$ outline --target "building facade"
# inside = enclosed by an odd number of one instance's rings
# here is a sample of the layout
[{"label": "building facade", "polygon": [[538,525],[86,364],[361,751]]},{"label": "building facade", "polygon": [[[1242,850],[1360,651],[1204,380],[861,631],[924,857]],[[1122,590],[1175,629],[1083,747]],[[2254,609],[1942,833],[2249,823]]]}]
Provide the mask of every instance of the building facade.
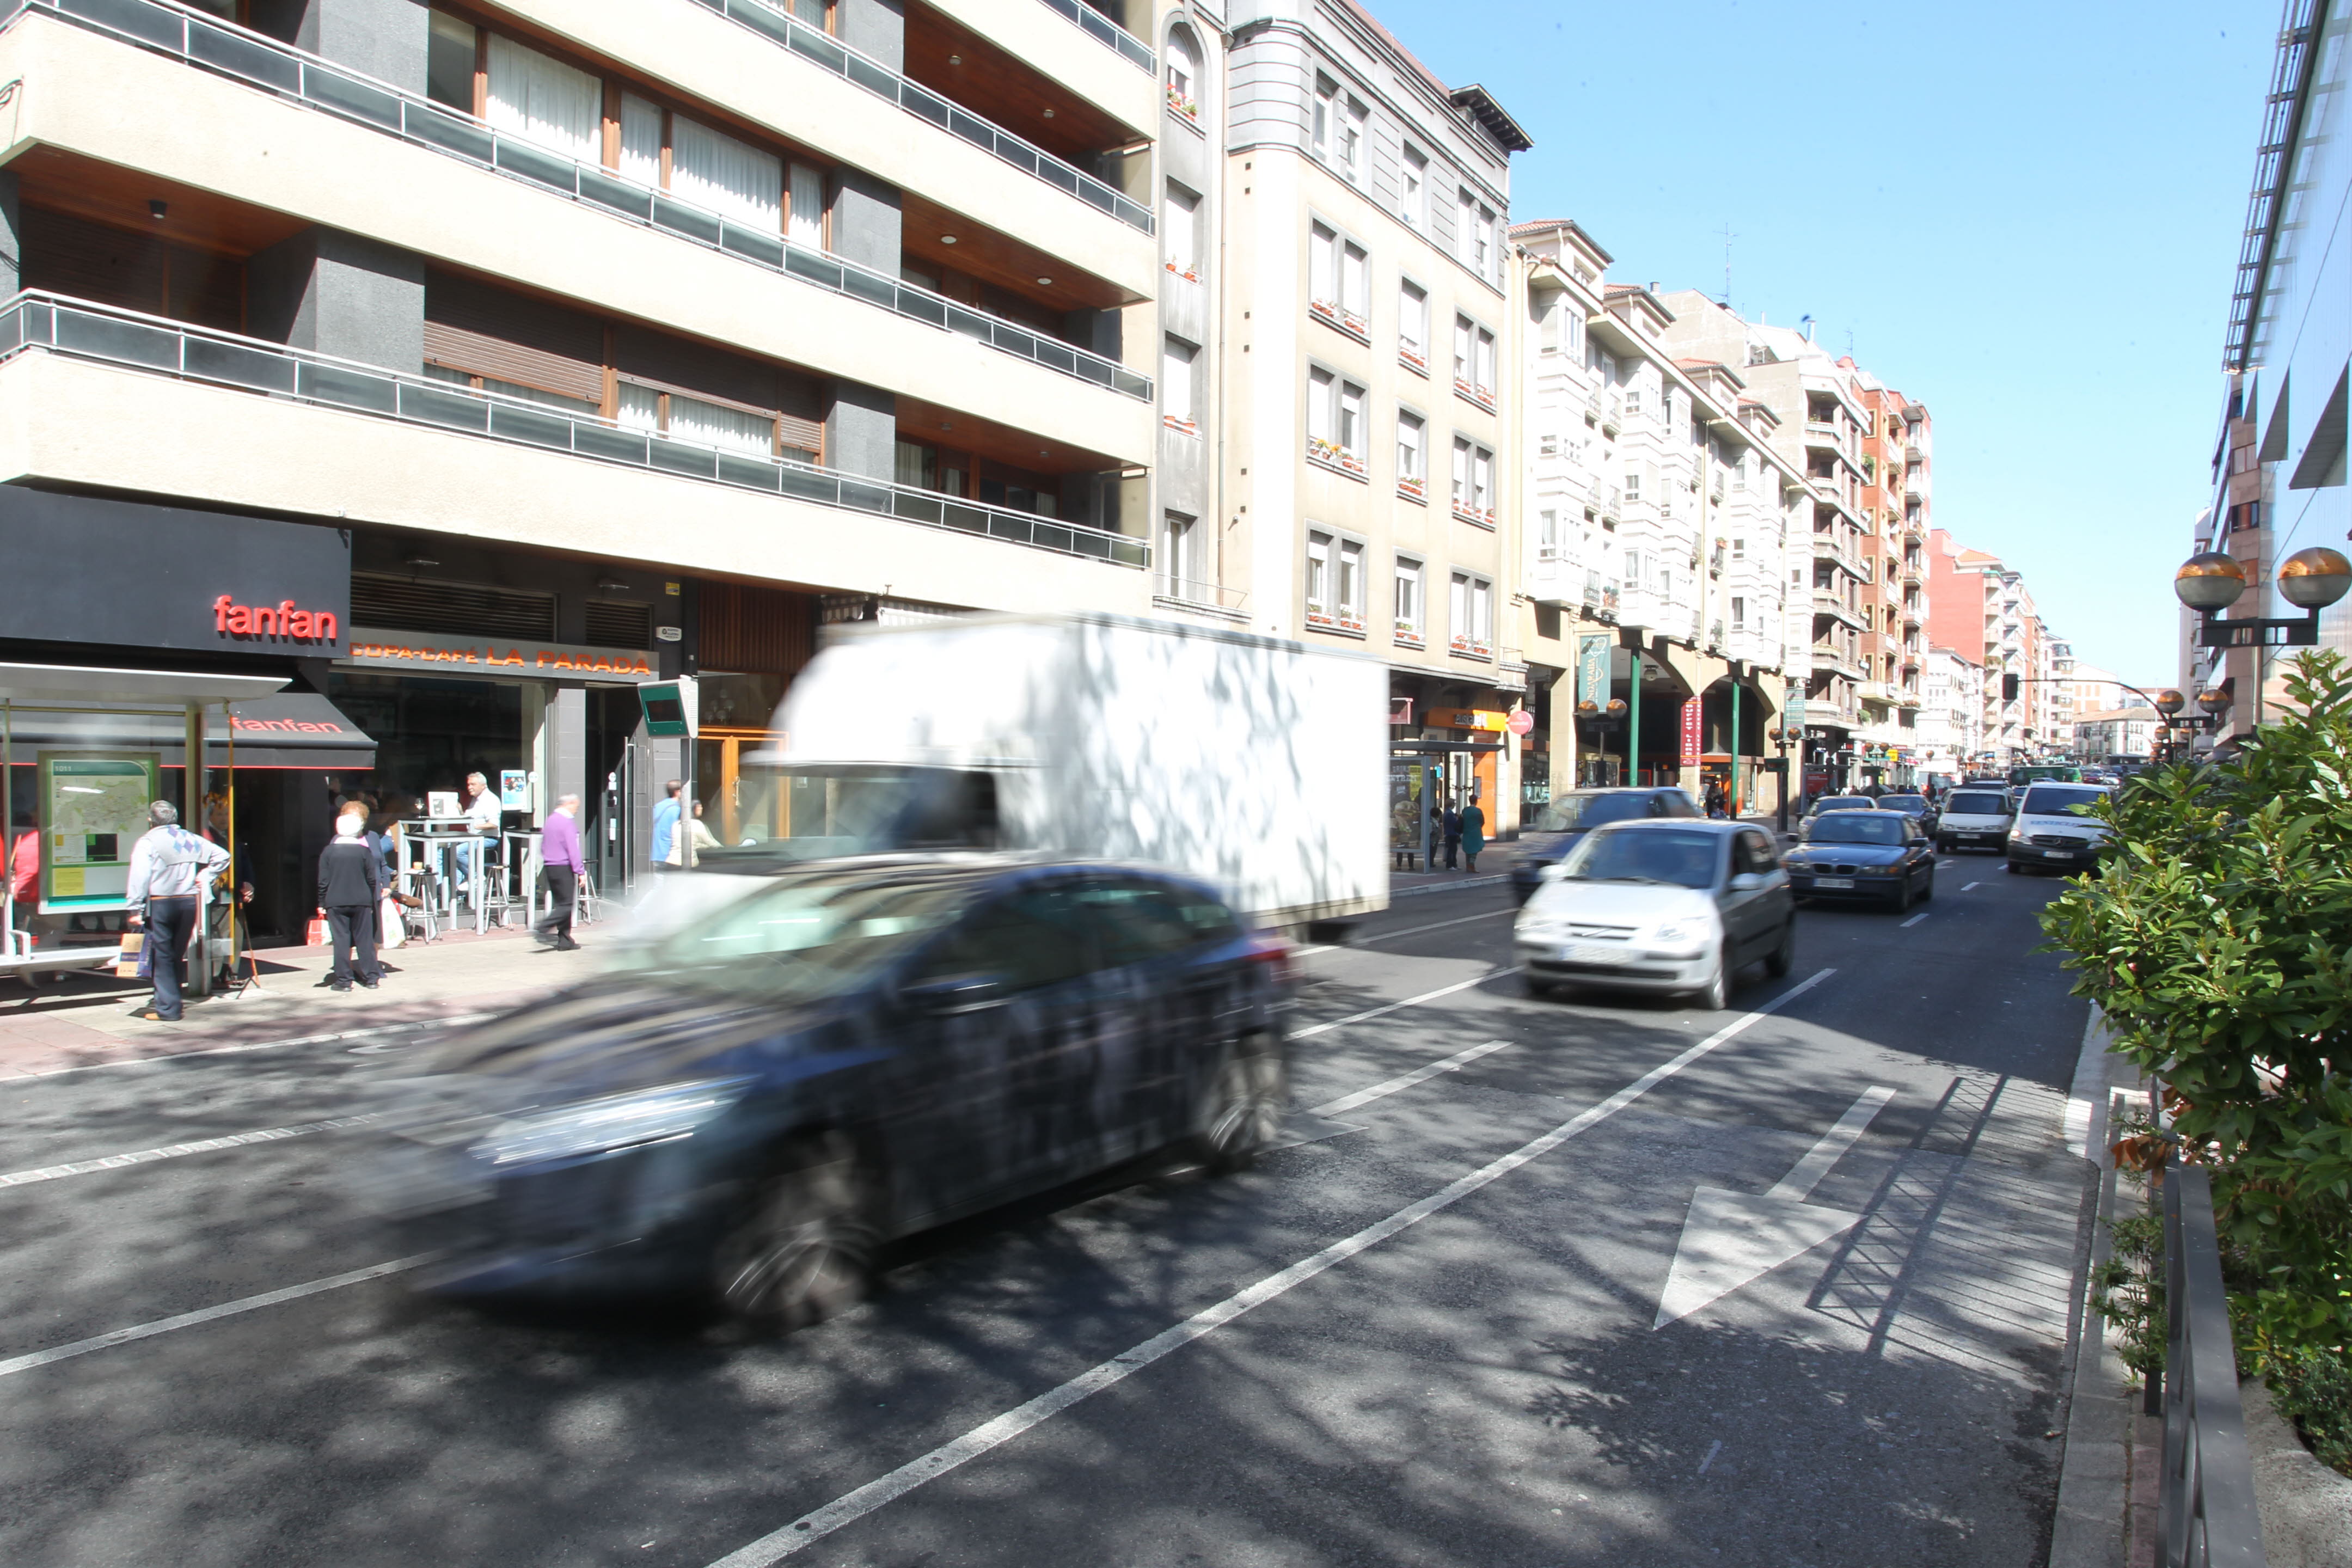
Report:
[{"label": "building facade", "polygon": [[[195,658],[269,668],[334,707],[374,744],[372,771],[289,768],[273,805],[257,775],[238,797],[287,868],[257,905],[257,926],[298,937],[310,904],[299,876],[345,788],[410,800],[513,773],[509,825],[534,826],[559,794],[583,794],[608,888],[644,865],[644,817],[664,776],[692,775],[709,820],[730,839],[784,830],[737,772],[824,623],[968,610],[1148,610],[1154,596],[1152,470],[1165,447],[1157,301],[1168,278],[1152,184],[1167,107],[1156,50],[1097,12],[902,0],[788,0],[730,6],[496,4],[429,8],[408,0],[215,0],[196,9],[123,0],[102,26],[70,9],[34,4],[0,25],[0,68],[26,82],[0,192],[12,300],[0,391],[7,442],[0,514],[32,491],[147,507],[159,535],[180,515],[265,521],[331,541],[345,563],[338,639],[220,633],[218,647],[60,647],[12,636],[5,658],[158,667]],[[65,593],[148,570],[142,553],[93,563],[71,529],[97,541],[116,520],[91,515],[11,569]],[[703,738],[693,757],[644,734],[633,684],[676,673],[701,677]],[[268,606],[253,585],[208,575],[171,590]]]}]

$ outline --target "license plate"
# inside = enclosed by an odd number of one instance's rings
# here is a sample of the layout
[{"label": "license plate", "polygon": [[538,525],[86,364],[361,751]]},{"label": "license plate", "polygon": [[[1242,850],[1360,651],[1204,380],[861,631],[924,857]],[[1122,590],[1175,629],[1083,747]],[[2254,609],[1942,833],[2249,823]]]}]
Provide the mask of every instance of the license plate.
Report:
[{"label": "license plate", "polygon": [[2049,858],[2062,860],[2072,860],[2077,858],[2076,853],[2072,851],[2063,851],[2053,850],[2044,852]]},{"label": "license plate", "polygon": [[1558,949],[1558,962],[1573,963],[1603,964],[1615,963],[1618,951],[1605,945],[1583,943],[1564,945]]},{"label": "license plate", "polygon": [[1816,888],[1851,889],[1855,886],[1853,879],[1850,878],[1821,877],[1814,879]]}]

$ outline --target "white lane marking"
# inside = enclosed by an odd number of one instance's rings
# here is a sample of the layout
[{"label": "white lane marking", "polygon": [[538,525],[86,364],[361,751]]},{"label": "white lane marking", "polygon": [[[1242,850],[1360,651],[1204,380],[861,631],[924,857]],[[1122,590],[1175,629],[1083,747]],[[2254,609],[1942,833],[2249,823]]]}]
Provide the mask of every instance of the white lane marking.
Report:
[{"label": "white lane marking", "polygon": [[1874,1086],[1866,1090],[1783,1178],[1764,1195],[1769,1198],[1801,1203],[1863,1132],[1880,1110],[1896,1095],[1895,1089]]},{"label": "white lane marking", "polygon": [[1700,1464],[1696,1473],[1700,1476],[1705,1476],[1723,1447],[1721,1439],[1711,1441],[1709,1449]]},{"label": "white lane marking", "polygon": [[1382,942],[1402,938],[1444,928],[1492,919],[1516,915],[1520,911],[1516,908],[1486,911],[1476,915],[1427,924],[1363,939],[1364,942]]},{"label": "white lane marking", "polygon": [[1493,1039],[1400,1076],[1312,1107],[1307,1114],[1321,1117],[1335,1117],[1373,1100],[1383,1098],[1462,1067],[1470,1062],[1507,1047],[1515,1042]]},{"label": "white lane marking", "polygon": [[1451,1205],[1575,1138],[1835,973],[1825,968],[1752,1012],[1748,1013],[1563,1124],[1420,1200],[1236,1293],[1027,1402],[716,1561],[709,1568],[768,1568],[928,1482],[958,1468],[1265,1303]]},{"label": "white lane marking", "polygon": [[364,1125],[377,1119],[373,1113],[307,1123],[253,1131],[109,1156],[0,1174],[0,1189],[262,1142],[286,1140]]},{"label": "white lane marking", "polygon": [[1929,917],[1929,912],[1924,911],[1900,922],[1898,929],[1905,929],[1916,924]]},{"label": "white lane marking", "polygon": [[407,1270],[434,1260],[439,1254],[428,1253],[366,1268],[117,1331],[0,1362],[0,1378],[101,1350]]},{"label": "white lane marking", "polygon": [[1364,1012],[1293,1032],[1289,1037],[1294,1040],[1307,1038],[1333,1029],[1365,1021],[1465,990],[1503,975],[1515,973],[1517,965],[1494,970],[1471,979]]},{"label": "white lane marking", "polygon": [[384,1034],[456,1026],[484,1021],[498,1016],[493,1012],[481,1012],[410,1023],[394,1024],[357,1030],[320,1034],[270,1041],[243,1043],[50,1069],[21,1075],[31,1079],[47,1079],[77,1073],[149,1065],[163,1061],[226,1054],[236,1054],[288,1047],[369,1038]]},{"label": "white lane marking", "polygon": [[1963,886],[1960,891],[1966,891],[1972,890],[1983,885],[1980,881],[1977,882],[1971,882]]}]

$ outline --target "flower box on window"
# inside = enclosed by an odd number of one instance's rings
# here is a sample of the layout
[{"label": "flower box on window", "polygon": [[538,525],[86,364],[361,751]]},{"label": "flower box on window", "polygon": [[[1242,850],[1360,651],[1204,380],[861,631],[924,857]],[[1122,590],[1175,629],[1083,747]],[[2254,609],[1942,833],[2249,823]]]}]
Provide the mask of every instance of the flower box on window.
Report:
[{"label": "flower box on window", "polygon": [[1428,374],[1428,363],[1425,356],[1409,348],[1401,346],[1399,352],[1400,363],[1423,375]]},{"label": "flower box on window", "polygon": [[1336,624],[1340,629],[1361,633],[1365,630],[1365,623],[1361,617],[1342,614],[1337,620]]},{"label": "flower box on window", "polygon": [[1472,640],[1465,635],[1456,634],[1450,638],[1449,646],[1452,651],[1465,653],[1472,651]]},{"label": "flower box on window", "polygon": [[1190,120],[1198,121],[1198,107],[1195,100],[1183,94],[1171,85],[1164,89],[1170,109]]},{"label": "flower box on window", "polygon": [[1191,420],[1181,419],[1173,415],[1163,415],[1163,424],[1166,428],[1182,435],[1197,437],[1200,432],[1197,423]]},{"label": "flower box on window", "polygon": [[1328,627],[1336,624],[1333,616],[1311,606],[1306,611],[1306,621],[1310,626]]},{"label": "flower box on window", "polygon": [[1492,389],[1478,386],[1465,379],[1456,376],[1454,383],[1456,393],[1492,412],[1496,405],[1495,395]]},{"label": "flower box on window", "polygon": [[1197,283],[1201,280],[1196,271],[1186,269],[1180,269],[1172,259],[1164,264],[1167,270],[1186,281]]},{"label": "flower box on window", "polygon": [[1471,524],[1492,530],[1496,525],[1496,513],[1494,509],[1481,509],[1457,502],[1452,507],[1455,519]]},{"label": "flower box on window", "polygon": [[1402,497],[1417,501],[1426,501],[1426,482],[1418,479],[1406,478],[1398,479],[1398,493]]},{"label": "flower box on window", "polygon": [[1307,440],[1307,453],[1310,459],[1353,475],[1363,475],[1366,470],[1361,458],[1342,448],[1336,443],[1310,436]]},{"label": "flower box on window", "polygon": [[1424,646],[1424,637],[1420,628],[1412,622],[1400,620],[1395,623],[1392,632],[1392,640],[1398,644],[1419,647]]},{"label": "flower box on window", "polygon": [[1336,324],[1341,318],[1341,312],[1337,303],[1318,299],[1309,299],[1309,310],[1313,314]]}]

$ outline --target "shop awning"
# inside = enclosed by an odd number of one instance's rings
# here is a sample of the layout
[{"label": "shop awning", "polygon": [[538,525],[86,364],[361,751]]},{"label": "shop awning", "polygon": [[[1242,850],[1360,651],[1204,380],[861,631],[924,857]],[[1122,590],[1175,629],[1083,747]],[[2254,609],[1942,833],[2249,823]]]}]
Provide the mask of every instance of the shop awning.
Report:
[{"label": "shop awning", "polygon": [[[109,701],[44,691],[37,700],[9,696],[8,733],[16,759],[30,763],[36,751],[47,749],[136,750],[156,752],[161,766],[176,769],[185,763],[185,710],[171,711],[168,698]],[[369,770],[373,766],[375,742],[322,696],[308,692],[269,691],[231,701],[236,729],[235,764],[239,769],[317,769],[328,772]],[[205,712],[206,766],[223,768],[230,763],[229,731],[216,697]],[[261,683],[269,688],[284,683],[270,677]]]},{"label": "shop awning", "polygon": [[286,677],[184,671],[144,670],[93,667],[0,663],[0,698],[10,701],[60,706],[80,703],[154,704],[257,700],[279,690],[289,683]]}]

